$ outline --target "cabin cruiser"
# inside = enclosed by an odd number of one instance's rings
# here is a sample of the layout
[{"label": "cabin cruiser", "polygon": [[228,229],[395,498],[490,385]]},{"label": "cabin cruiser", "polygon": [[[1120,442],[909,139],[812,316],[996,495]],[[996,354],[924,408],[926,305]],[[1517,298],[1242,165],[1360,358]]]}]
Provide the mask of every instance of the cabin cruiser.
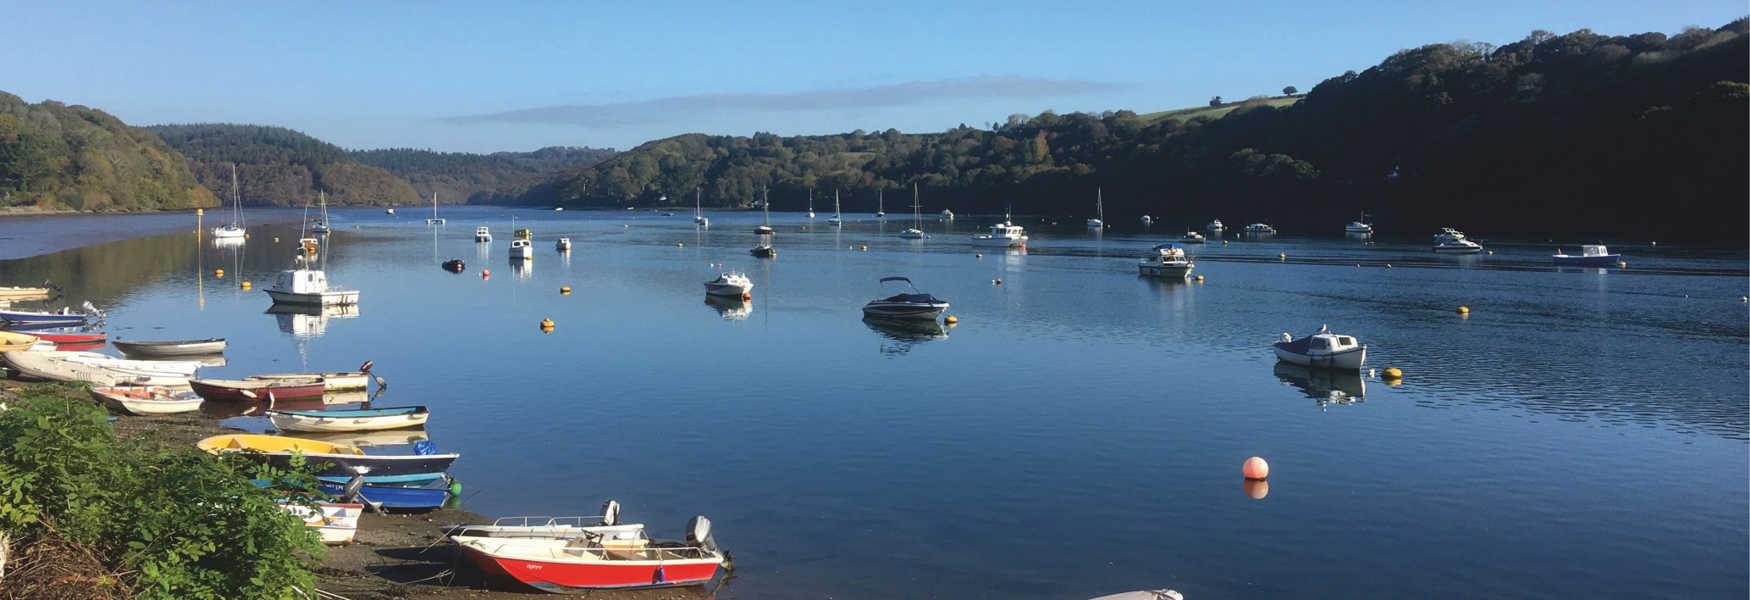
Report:
[{"label": "cabin cruiser", "polygon": [[1331,333],[1325,325],[1317,333],[1297,339],[1285,331],[1273,346],[1280,361],[1306,367],[1350,371],[1359,371],[1365,362],[1366,346],[1360,343],[1352,336]]},{"label": "cabin cruiser", "polygon": [[1002,223],[991,225],[989,233],[972,235],[973,244],[981,246],[1010,247],[1024,246],[1028,239],[1023,227],[1013,224],[1006,215]]},{"label": "cabin cruiser", "polygon": [[950,303],[918,290],[908,277],[881,277],[879,283],[903,283],[911,290],[868,302],[863,308],[864,318],[897,319],[925,319],[934,320],[949,308]]},{"label": "cabin cruiser", "polygon": [[1369,222],[1368,224],[1366,215],[1364,211],[1357,220],[1352,222],[1345,226],[1345,233],[1355,235],[1370,235],[1374,233],[1374,228]]},{"label": "cabin cruiser", "polygon": [[1181,239],[1179,243],[1190,244],[1202,244],[1206,242],[1206,239],[1204,235],[1195,231],[1187,231]]},{"label": "cabin cruiser", "polygon": [[1150,253],[1141,258],[1138,263],[1139,275],[1143,276],[1184,279],[1189,276],[1194,267],[1193,263],[1180,245],[1173,243],[1168,243],[1155,246]]},{"label": "cabin cruiser", "polygon": [[1605,267],[1616,266],[1621,259],[1621,254],[1610,253],[1605,245],[1583,245],[1581,255],[1569,255],[1560,249],[1552,257],[1555,264],[1564,266]]},{"label": "cabin cruiser", "polygon": [[518,237],[520,238],[513,239],[510,245],[510,258],[513,260],[525,260],[533,258],[532,243],[529,239]]},{"label": "cabin cruiser", "polygon": [[1213,235],[1218,235],[1225,230],[1225,227],[1221,220],[1215,219],[1210,222],[1206,227],[1206,231]]},{"label": "cabin cruiser", "polygon": [[476,228],[474,236],[477,243],[489,243],[493,240],[488,226],[480,226]]},{"label": "cabin cruiser", "polygon": [[729,271],[721,273],[716,279],[704,283],[707,295],[714,296],[720,296],[741,298],[748,295],[753,287],[753,283],[744,273]]},{"label": "cabin cruiser", "polygon": [[1272,226],[1264,223],[1254,223],[1244,227],[1244,233],[1251,235],[1272,235],[1278,232]]},{"label": "cabin cruiser", "polygon": [[1465,234],[1447,226],[1433,237],[1433,252],[1440,253],[1471,254],[1482,252],[1483,248],[1479,243],[1466,239]]},{"label": "cabin cruiser", "polygon": [[567,237],[559,237],[555,244],[555,249],[559,252],[570,252],[572,249],[572,241]]},{"label": "cabin cruiser", "polygon": [[908,239],[922,239],[926,237],[925,232],[917,227],[911,227],[903,230],[897,235],[901,238]]},{"label": "cabin cruiser", "polygon": [[275,304],[309,305],[318,306],[357,305],[359,298],[359,290],[335,290],[330,288],[325,272],[319,269],[295,268],[280,272],[274,284],[270,287],[266,291]]}]

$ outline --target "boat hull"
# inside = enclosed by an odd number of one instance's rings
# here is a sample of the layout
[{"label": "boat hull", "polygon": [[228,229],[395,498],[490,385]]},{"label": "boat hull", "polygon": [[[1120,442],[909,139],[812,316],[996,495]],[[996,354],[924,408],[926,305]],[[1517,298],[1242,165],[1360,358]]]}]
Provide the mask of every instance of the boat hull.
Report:
[{"label": "boat hull", "polygon": [[89,390],[90,395],[103,404],[133,415],[147,415],[172,414],[197,411],[204,400],[197,395],[186,392],[177,393],[169,389],[153,386],[121,386],[107,387],[99,386]]},{"label": "boat hull", "polygon": [[124,355],[132,357],[160,357],[205,356],[223,354],[228,344],[223,338],[206,340],[170,342],[126,342],[119,340],[112,341],[112,345]]},{"label": "boat hull", "polygon": [[1433,252],[1444,254],[1474,254],[1482,252],[1483,249],[1481,245],[1443,244],[1438,244],[1432,247]]},{"label": "boat hull", "polygon": [[21,311],[0,311],[0,320],[16,326],[45,327],[61,327],[85,325],[89,318],[84,314],[62,315]]},{"label": "boat hull", "polygon": [[1189,264],[1180,266],[1143,264],[1139,266],[1139,272],[1140,276],[1167,278],[1185,279],[1189,277],[1194,268],[1194,264]]},{"label": "boat hull", "polygon": [[752,287],[751,285],[744,285],[723,284],[709,282],[705,283],[706,293],[712,296],[735,297],[740,297],[750,292]]},{"label": "boat hull", "polygon": [[1276,354],[1280,361],[1295,365],[1318,369],[1326,369],[1348,371],[1359,371],[1365,362],[1366,352],[1366,345],[1350,350],[1327,354],[1304,354],[1293,351],[1286,347],[1288,343],[1276,343],[1275,348]]},{"label": "boat hull", "polygon": [[542,591],[562,593],[578,590],[652,588],[703,585],[715,577],[720,560],[629,561],[625,565],[606,562],[576,563],[495,556],[471,544],[459,544],[460,548],[486,573],[507,576]]},{"label": "boat hull", "polygon": [[1617,266],[1622,256],[1618,254],[1610,254],[1606,255],[1582,256],[1571,256],[1557,255],[1552,257],[1554,264],[1560,266],[1599,267],[1612,267]]},{"label": "boat hull", "polygon": [[147,371],[79,362],[61,357],[62,352],[47,352],[26,351],[0,353],[9,366],[28,377],[57,381],[84,382],[103,386],[136,385],[177,386],[187,384],[188,374],[176,371]]},{"label": "boat hull", "polygon": [[[384,510],[402,512],[418,512],[435,510],[443,507],[449,497],[448,487],[409,487],[366,485],[359,488],[359,497],[372,504],[380,507]],[[344,485],[326,483],[319,485],[322,492],[334,495],[339,495],[344,492]]]},{"label": "boat hull", "polygon": [[358,303],[359,291],[332,291],[320,293],[296,293],[273,290],[267,290],[268,294],[275,304],[314,306],[331,306],[354,305]]},{"label": "boat hull", "polygon": [[203,398],[215,401],[245,401],[286,400],[321,398],[326,388],[320,380],[303,382],[283,381],[219,381],[192,379],[187,382],[193,390]]},{"label": "boat hull", "polygon": [[369,374],[362,372],[335,372],[331,373],[283,373],[252,375],[244,379],[254,381],[281,381],[290,380],[321,379],[326,389],[330,391],[362,390],[368,388]]},{"label": "boat hull", "polygon": [[422,408],[413,411],[393,411],[387,414],[368,414],[383,412],[383,410],[339,411],[268,411],[267,415],[275,428],[285,431],[327,433],[388,430],[425,426],[430,413]]},{"label": "boat hull", "polygon": [[986,235],[981,235],[972,237],[972,242],[975,246],[988,247],[1016,247],[1023,246],[1028,239],[1024,237],[1017,238],[997,237]]},{"label": "boat hull", "polygon": [[949,308],[948,303],[932,304],[892,303],[869,303],[862,308],[865,318],[882,319],[913,320],[934,320]]}]

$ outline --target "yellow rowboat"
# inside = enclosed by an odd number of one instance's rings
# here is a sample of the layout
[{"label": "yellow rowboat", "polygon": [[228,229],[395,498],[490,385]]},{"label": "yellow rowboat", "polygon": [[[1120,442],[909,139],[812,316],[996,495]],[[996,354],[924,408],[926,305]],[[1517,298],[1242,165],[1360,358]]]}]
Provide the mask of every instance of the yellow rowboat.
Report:
[{"label": "yellow rowboat", "polygon": [[228,434],[209,437],[197,442],[197,448],[212,454],[217,454],[228,451],[242,451],[251,450],[270,454],[298,452],[309,455],[326,454],[351,455],[364,455],[363,451],[356,447],[346,445],[293,437],[252,434]]},{"label": "yellow rowboat", "polygon": [[27,350],[41,340],[35,336],[12,332],[0,331],[0,352],[22,351]]},{"label": "yellow rowboat", "polygon": [[28,300],[47,299],[51,294],[51,290],[47,288],[7,286],[0,286],[0,300],[15,301]]},{"label": "yellow rowboat", "polygon": [[294,437],[248,434],[226,434],[207,438],[197,442],[197,448],[215,454],[234,452],[255,451],[262,460],[281,469],[290,467],[294,454],[303,456],[307,465],[318,468],[316,475],[326,481],[345,482],[355,476],[364,474],[366,483],[416,483],[440,479],[459,454],[418,453],[399,455],[368,455],[358,447]]}]

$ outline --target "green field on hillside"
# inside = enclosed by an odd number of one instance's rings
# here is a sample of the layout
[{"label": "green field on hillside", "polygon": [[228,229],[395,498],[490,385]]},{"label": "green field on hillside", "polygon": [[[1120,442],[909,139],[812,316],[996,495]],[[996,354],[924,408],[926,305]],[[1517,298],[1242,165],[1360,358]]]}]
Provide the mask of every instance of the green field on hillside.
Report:
[{"label": "green field on hillside", "polygon": [[1251,100],[1226,103],[1219,106],[1205,106],[1179,109],[1143,114],[1138,116],[1143,120],[1153,122],[1165,119],[1184,120],[1200,117],[1219,118],[1243,106],[1249,106],[1262,104],[1280,108],[1289,106],[1298,102],[1304,96],[1276,97],[1253,101]]}]

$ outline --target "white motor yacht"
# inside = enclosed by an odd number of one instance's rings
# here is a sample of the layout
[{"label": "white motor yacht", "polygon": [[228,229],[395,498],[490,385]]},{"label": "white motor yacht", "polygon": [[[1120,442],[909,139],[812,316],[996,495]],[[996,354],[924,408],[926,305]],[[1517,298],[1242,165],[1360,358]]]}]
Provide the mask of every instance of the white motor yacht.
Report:
[{"label": "white motor yacht", "polygon": [[1174,279],[1183,279],[1189,277],[1195,265],[1185,252],[1183,248],[1173,242],[1155,246],[1150,252],[1140,259],[1138,264],[1139,275],[1144,276]]},{"label": "white motor yacht", "polygon": [[1450,227],[1442,228],[1441,232],[1433,236],[1433,251],[1437,253],[1468,254],[1474,254],[1482,251],[1483,247],[1476,242],[1466,239],[1465,234]]},{"label": "white motor yacht", "polygon": [[740,298],[748,294],[754,286],[750,279],[743,273],[731,271],[727,271],[719,274],[718,278],[704,283],[707,295]]}]

